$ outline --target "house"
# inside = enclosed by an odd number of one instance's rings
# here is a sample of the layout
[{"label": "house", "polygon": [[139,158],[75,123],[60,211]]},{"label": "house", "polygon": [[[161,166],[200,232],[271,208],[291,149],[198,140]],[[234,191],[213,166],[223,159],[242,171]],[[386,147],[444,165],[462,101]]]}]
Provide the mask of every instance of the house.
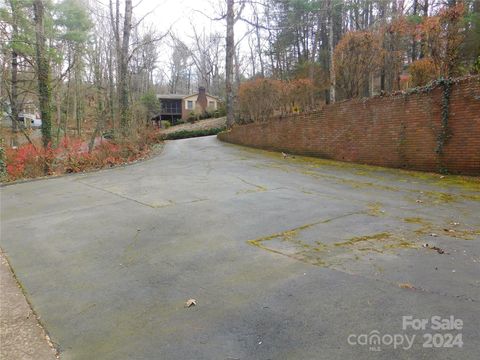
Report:
[{"label": "house", "polygon": [[18,117],[18,120],[21,125],[26,128],[41,128],[42,124],[42,121],[38,113],[34,114],[20,113]]},{"label": "house", "polygon": [[161,112],[152,118],[158,124],[160,120],[168,120],[173,124],[177,123],[179,119],[187,120],[191,117],[201,115],[207,112],[213,112],[217,110],[221,101],[220,99],[207,93],[205,87],[199,87],[198,92],[190,95],[170,94],[158,94],[157,97],[161,105]]},{"label": "house", "polygon": [[[32,114],[22,112],[18,114],[17,123],[18,128],[28,128],[37,129],[42,127],[42,121],[38,113]],[[12,127],[12,115],[6,112],[0,117],[1,121],[1,127]]]}]

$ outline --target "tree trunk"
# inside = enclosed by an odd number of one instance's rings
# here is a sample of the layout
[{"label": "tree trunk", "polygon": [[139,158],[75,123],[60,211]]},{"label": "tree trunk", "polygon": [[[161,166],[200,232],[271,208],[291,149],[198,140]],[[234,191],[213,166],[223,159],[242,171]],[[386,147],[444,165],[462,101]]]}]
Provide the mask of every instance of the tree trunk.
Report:
[{"label": "tree trunk", "polygon": [[[456,35],[459,19],[453,19],[448,21],[447,26],[447,42],[446,46],[447,72],[447,77],[449,78],[457,75],[455,67],[456,67],[458,59],[458,47],[454,39]],[[456,0],[448,0],[448,7],[451,9],[456,6]]]},{"label": "tree trunk", "polygon": [[[65,101],[66,105],[66,109],[64,117],[63,127],[64,133],[64,138],[67,138],[68,126],[68,122],[70,110],[70,95],[71,89],[70,91],[71,79],[71,73],[69,70],[68,74],[67,83],[66,97]],[[70,58],[70,52],[68,55],[68,64],[70,68],[71,59]]]},{"label": "tree trunk", "polygon": [[129,102],[128,81],[129,39],[130,41],[132,14],[132,0],[125,0],[125,9],[122,44],[120,57],[119,90],[120,119],[121,123],[121,130],[124,137],[128,134],[129,120]]},{"label": "tree trunk", "polygon": [[[57,125],[56,134],[56,143],[58,144],[60,140],[61,120],[62,116],[61,115],[61,93],[62,85],[60,82],[57,89],[55,94],[56,112],[56,127]],[[58,71],[61,72],[61,71],[62,70]]]},{"label": "tree trunk", "polygon": [[[415,35],[412,36],[412,40],[411,59],[413,63],[416,59],[417,61],[417,43],[415,37]],[[413,15],[416,16],[417,14],[418,4],[418,0],[414,0],[413,5]]]},{"label": "tree trunk", "polygon": [[[426,45],[426,39],[424,34],[422,34],[421,39],[420,47],[420,51],[419,58],[421,58],[425,57]],[[425,0],[424,2],[423,9],[423,16],[424,18],[428,17],[429,4],[429,0]]]},{"label": "tree trunk", "polygon": [[334,63],[334,54],[333,31],[333,0],[328,0],[327,7],[328,5],[328,32],[329,40],[328,38],[329,46],[329,63],[330,85],[330,100],[329,98],[331,104],[335,103],[335,97],[336,99],[335,91],[336,83]]},{"label": "tree trunk", "polygon": [[257,70],[256,67],[256,60],[252,45],[249,41],[250,59],[250,60],[252,68],[252,77],[255,77],[256,75]]},{"label": "tree trunk", "polygon": [[226,99],[227,121],[227,126],[230,127],[233,125],[234,121],[233,87],[232,83],[233,73],[233,63],[235,54],[234,33],[234,0],[227,0],[227,16],[226,20],[227,22],[226,45]]},{"label": "tree trunk", "polygon": [[[17,146],[18,117],[19,113],[18,104],[18,55],[16,51],[12,49],[11,74],[11,98],[10,98],[12,125],[12,130],[13,134],[12,139],[12,146]],[[15,30],[16,26],[13,27]],[[16,32],[14,29],[14,34]]]},{"label": "tree trunk", "polygon": [[110,48],[108,52],[108,62],[107,60],[108,68],[108,103],[110,115],[112,130],[115,134],[115,109],[114,90],[114,86],[113,63],[113,53],[111,47]]},{"label": "tree trunk", "polygon": [[[382,57],[382,63],[380,73],[380,91],[381,93],[385,92],[385,88],[386,68],[386,55],[384,50],[384,53]],[[382,3],[381,2],[379,9],[379,15],[381,23],[381,28],[385,29],[386,27],[386,21],[385,17],[386,11],[386,4]],[[386,38],[388,35],[383,31],[384,33],[382,37],[382,47],[385,51],[386,49]]]},{"label": "tree trunk", "polygon": [[191,88],[191,67],[190,65],[188,70],[187,85],[187,94],[190,94]]},{"label": "tree trunk", "polygon": [[102,74],[101,67],[100,63],[101,59],[100,53],[101,49],[96,49],[94,71],[95,80],[96,98],[97,105],[96,112],[96,124],[95,129],[90,139],[88,147],[88,152],[91,153],[94,149],[96,137],[100,134],[103,129],[104,123],[105,111],[104,102],[102,96]]},{"label": "tree trunk", "polygon": [[234,75],[235,73],[234,80],[234,87],[233,89],[234,97],[237,92],[238,92],[238,88],[240,84],[241,79],[240,72],[240,68],[239,51],[235,51],[234,64]]},{"label": "tree trunk", "polygon": [[16,41],[18,41],[18,36],[17,9],[14,0],[10,0],[10,4],[12,15],[12,43],[11,76],[11,88],[10,101],[11,109],[12,129],[12,133],[11,146],[17,146],[18,118],[19,113],[18,94],[18,54],[16,50],[15,50],[17,46]]},{"label": "tree trunk", "polygon": [[264,62],[262,54],[262,50],[261,41],[258,23],[258,16],[256,16],[256,29],[255,27],[256,34],[257,50],[259,58],[260,69],[260,73],[262,77],[265,77]]},{"label": "tree trunk", "polygon": [[39,95],[39,102],[42,124],[41,128],[42,134],[43,146],[46,148],[51,141],[51,104],[50,73],[50,66],[46,51],[46,43],[44,27],[44,5],[42,0],[34,0],[33,4],[36,36],[36,50],[37,72]]},{"label": "tree trunk", "polygon": [[74,50],[74,81],[73,88],[74,92],[73,101],[73,115],[75,119],[76,129],[77,134],[79,137],[81,132],[80,127],[79,106],[78,101],[79,103],[78,88],[77,64],[78,59],[77,58],[76,50]]}]

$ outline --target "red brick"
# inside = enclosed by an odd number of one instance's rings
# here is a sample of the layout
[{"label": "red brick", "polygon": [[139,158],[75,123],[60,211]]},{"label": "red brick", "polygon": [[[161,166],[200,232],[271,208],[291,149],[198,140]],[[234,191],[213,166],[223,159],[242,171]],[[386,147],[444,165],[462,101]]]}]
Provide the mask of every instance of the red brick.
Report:
[{"label": "red brick", "polygon": [[265,123],[258,123],[236,126],[231,131],[218,135],[221,140],[249,146],[292,153],[318,156],[343,161],[427,171],[439,171],[444,169],[452,173],[480,175],[480,76],[460,80],[452,86],[450,101],[448,128],[451,137],[445,142],[443,156],[436,153],[438,135],[441,128],[442,100],[443,92],[441,88],[436,88],[430,92],[408,95],[400,95],[345,101],[326,106],[322,110],[311,113],[273,119]]}]

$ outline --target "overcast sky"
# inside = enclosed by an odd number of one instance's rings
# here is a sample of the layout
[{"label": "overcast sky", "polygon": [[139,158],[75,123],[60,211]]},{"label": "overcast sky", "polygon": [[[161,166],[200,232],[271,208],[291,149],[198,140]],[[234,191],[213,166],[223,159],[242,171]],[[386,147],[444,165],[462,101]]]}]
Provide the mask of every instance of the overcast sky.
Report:
[{"label": "overcast sky", "polygon": [[[226,33],[226,20],[224,19],[215,21],[211,19],[220,18],[226,11],[226,0],[133,0],[133,13],[134,17],[137,21],[145,16],[141,26],[144,30],[154,28],[158,34],[164,34],[169,31],[174,35],[182,40],[188,45],[193,43],[193,36],[194,32],[191,25],[195,26],[197,33],[202,33],[204,29],[206,34],[220,32],[222,35]],[[169,66],[172,50],[172,39],[168,36],[158,43],[160,55],[157,64],[158,75],[165,80],[169,78]],[[241,58],[241,72],[250,68],[249,62],[243,61],[249,52],[245,35],[248,31],[248,25],[242,21],[238,21],[235,25],[235,37]],[[101,5],[107,12],[109,7],[109,0],[89,0]],[[121,12],[124,13],[124,0],[121,0]],[[244,8],[243,15],[249,14],[249,8]],[[225,46],[225,41],[222,41],[222,46]],[[223,66],[222,62],[219,66]]]},{"label": "overcast sky", "polygon": [[[155,27],[159,32],[163,33],[169,30],[188,44],[192,43],[192,38],[193,34],[192,23],[199,33],[204,29],[207,34],[216,31],[224,34],[226,31],[226,20],[212,21],[211,19],[219,18],[226,9],[226,0],[133,0],[134,7],[134,16],[138,19],[147,14],[144,23],[146,26],[151,25]],[[169,46],[171,40],[167,39],[160,44],[162,55],[159,60],[159,69],[167,69],[171,50]],[[242,22],[238,22],[235,26],[235,37],[237,41],[242,38],[247,31],[247,25]],[[240,45],[241,53],[246,51],[242,45]],[[245,8],[244,12],[249,11]]]},{"label": "overcast sky", "polygon": [[212,21],[207,17],[216,18],[220,15],[222,1],[214,0],[134,0],[134,4],[138,4],[134,10],[134,14],[138,18],[150,12],[146,19],[146,23],[153,24],[159,31],[165,31],[171,28],[176,35],[188,37],[191,33],[191,23],[200,28],[204,28],[208,32],[215,29],[220,30],[224,29],[224,21]]}]

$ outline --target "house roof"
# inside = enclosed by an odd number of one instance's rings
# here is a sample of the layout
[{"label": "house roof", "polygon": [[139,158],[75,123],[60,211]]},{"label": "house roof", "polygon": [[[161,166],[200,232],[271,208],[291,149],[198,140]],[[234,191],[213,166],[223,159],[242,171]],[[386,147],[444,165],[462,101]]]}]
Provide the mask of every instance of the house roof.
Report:
[{"label": "house roof", "polygon": [[[212,95],[208,93],[206,93],[206,96],[216,99],[217,101],[221,101],[221,99],[216,96]],[[199,93],[197,92],[189,95],[186,95],[184,98],[195,96],[198,96]]]},{"label": "house roof", "polygon": [[[191,94],[187,95],[181,94],[157,94],[157,99],[161,99],[178,100],[182,100],[182,99],[194,96],[198,96],[199,93],[198,92]],[[206,93],[207,96],[214,98],[219,101],[221,101],[221,99],[213,95]]]},{"label": "house roof", "polygon": [[176,94],[157,94],[157,99],[165,99],[180,100],[184,98],[189,96],[190,95]]}]

